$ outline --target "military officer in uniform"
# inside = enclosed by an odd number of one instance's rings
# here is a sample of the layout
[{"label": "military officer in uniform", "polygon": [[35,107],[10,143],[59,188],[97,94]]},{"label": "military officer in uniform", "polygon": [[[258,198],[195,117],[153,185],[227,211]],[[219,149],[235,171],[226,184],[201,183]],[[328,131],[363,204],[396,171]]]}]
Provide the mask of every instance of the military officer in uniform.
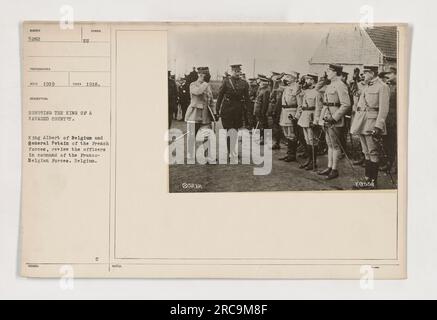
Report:
[{"label": "military officer in uniform", "polygon": [[282,130],[280,125],[279,125],[282,108],[282,96],[284,89],[282,78],[285,75],[282,73],[280,74],[275,72],[272,78],[273,84],[272,86],[273,88],[271,92],[270,97],[268,116],[272,116],[272,127],[274,143],[271,150],[280,150],[280,144],[282,137]]},{"label": "military officer in uniform", "polygon": [[346,85],[347,86],[350,100],[351,107],[347,113],[345,115],[345,124],[343,128],[341,130],[340,139],[342,147],[342,153],[340,157],[340,159],[342,159],[346,156],[344,152],[348,152],[347,147],[347,138],[349,134],[350,127],[353,102],[353,98],[349,84],[348,79],[348,75],[350,74],[344,71],[343,70],[341,79]]},{"label": "military officer in uniform", "polygon": [[249,78],[249,100],[247,110],[247,117],[248,121],[247,128],[248,130],[252,130],[256,125],[256,121],[254,113],[254,106],[258,89],[259,87],[257,78]]},{"label": "military officer in uniform", "polygon": [[388,85],[378,78],[378,66],[365,66],[364,70],[365,86],[360,96],[358,103],[356,112],[351,127],[351,133],[359,135],[362,148],[365,158],[365,184],[354,185],[354,187],[369,189],[373,189],[377,187],[378,169],[380,158],[381,160],[380,148],[376,139],[386,134],[386,120],[389,110],[389,102],[390,94]]},{"label": "military officer in uniform", "polygon": [[[352,81],[350,85],[353,103],[352,105],[351,124],[353,121],[353,119],[356,112],[357,107],[359,98],[364,87],[365,87],[363,74],[360,73],[360,69],[355,67],[354,72],[354,76]],[[358,157],[359,158],[353,161],[353,165],[365,166],[365,162],[364,155],[361,150],[359,150]],[[359,148],[361,149],[361,145]]]},{"label": "military officer in uniform", "polygon": [[397,68],[392,66],[386,74],[387,83],[390,89],[389,110],[386,121],[387,134],[384,138],[384,148],[387,153],[387,157],[386,162],[383,167],[380,168],[381,171],[390,171],[392,167],[396,160],[397,148]]},{"label": "military officer in uniform", "polygon": [[184,120],[185,118],[186,112],[190,103],[190,98],[191,100],[189,87],[191,83],[188,81],[187,77],[185,77],[179,91],[179,99],[182,111],[182,116]]},{"label": "military officer in uniform", "polygon": [[[297,155],[303,158],[307,158],[309,155],[307,151],[307,145],[302,127],[298,125],[297,128],[297,139],[298,143],[297,150]],[[306,76],[300,77],[300,73],[297,73],[298,77],[296,81],[300,86],[301,88],[300,96],[300,100],[304,99],[303,98],[304,92],[307,88],[306,80]]]},{"label": "military officer in uniform", "polygon": [[286,156],[279,159],[288,162],[296,161],[297,141],[297,122],[296,115],[297,109],[301,104],[301,89],[300,85],[296,82],[298,75],[296,72],[293,71],[284,75],[284,80],[288,83],[284,88],[281,101],[282,105],[280,120],[280,126],[282,127],[283,133],[288,142],[287,152]]},{"label": "military officer in uniform", "polygon": [[173,116],[176,110],[177,113],[177,105],[178,95],[177,86],[175,80],[172,79],[171,73],[172,72],[168,71],[168,124],[169,128],[171,127]]},{"label": "military officer in uniform", "polygon": [[[198,67],[198,73],[197,80],[190,84],[190,97],[191,95],[190,103],[185,116],[185,120],[187,123],[187,129],[190,134],[187,138],[187,159],[189,164],[194,163],[196,151],[196,140],[199,130],[204,130],[201,132],[209,132],[202,129],[209,129],[214,116],[212,112],[213,108],[213,96],[211,87],[209,83],[210,77],[209,67]],[[209,163],[214,163],[215,159],[209,157],[209,154],[207,157]],[[206,142],[209,144],[209,138]],[[208,151],[210,146],[208,145]]]},{"label": "military officer in uniform", "polygon": [[317,160],[318,134],[317,129],[320,114],[322,107],[322,94],[316,90],[315,85],[318,81],[318,76],[314,74],[308,74],[305,76],[306,82],[306,90],[303,90],[302,101],[302,105],[298,109],[296,117],[298,120],[298,125],[302,128],[307,147],[307,152],[309,156],[307,162],[300,166],[301,169],[312,170],[317,169]]},{"label": "military officer in uniform", "polygon": [[338,164],[341,154],[341,140],[340,142],[341,129],[345,123],[344,117],[351,107],[351,103],[348,88],[344,82],[341,79],[343,68],[342,66],[334,64],[330,64],[326,72],[327,80],[331,81],[327,86],[323,96],[323,107],[319,119],[319,124],[324,126],[326,142],[328,146],[328,164],[327,168],[319,172],[319,175],[326,176],[327,180],[333,179],[339,177]]},{"label": "military officer in uniform", "polygon": [[260,85],[257,92],[254,107],[254,112],[256,119],[257,123],[256,127],[260,130],[260,145],[264,145],[264,131],[268,126],[267,112],[269,105],[270,95],[270,91],[269,80],[266,76],[262,75],[257,75],[260,82]]},{"label": "military officer in uniform", "polygon": [[270,87],[271,91],[273,91],[277,85],[277,80],[283,76],[284,75],[278,72],[272,71],[271,72],[271,76],[269,77],[270,81]]},{"label": "military officer in uniform", "polygon": [[[249,102],[249,84],[240,77],[241,73],[241,64],[231,65],[231,76],[224,78],[222,85],[220,86],[217,101],[217,112],[222,121],[223,128],[227,130],[233,129],[237,130],[243,126],[243,114],[244,110],[247,110],[246,106]],[[228,151],[231,158],[239,157],[235,148],[234,141],[236,144],[236,139],[231,139],[228,136]]]}]

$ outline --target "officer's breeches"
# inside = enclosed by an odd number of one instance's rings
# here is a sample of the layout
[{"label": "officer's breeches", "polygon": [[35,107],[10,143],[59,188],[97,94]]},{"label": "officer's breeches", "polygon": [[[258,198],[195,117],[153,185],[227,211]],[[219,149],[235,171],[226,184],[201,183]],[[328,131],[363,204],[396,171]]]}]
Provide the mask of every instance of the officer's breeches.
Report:
[{"label": "officer's breeches", "polygon": [[341,128],[339,127],[330,127],[325,130],[325,133],[326,141],[328,148],[328,167],[330,167],[333,169],[337,169],[337,164],[339,160],[341,153],[340,140]]},{"label": "officer's breeches", "polygon": [[251,102],[247,104],[247,118],[249,127],[255,127],[256,123],[255,124],[254,108],[254,104],[255,103]]},{"label": "officer's breeches", "polygon": [[282,137],[282,129],[280,125],[279,126],[280,118],[280,111],[277,111],[272,117],[273,122],[272,123],[273,139],[274,137],[275,142],[279,143]]},{"label": "officer's breeches", "polygon": [[383,137],[384,144],[384,148],[387,154],[387,159],[392,165],[396,158],[397,148],[397,131],[395,126],[387,126],[387,135]]},{"label": "officer's breeches", "polygon": [[362,148],[362,152],[364,153],[366,161],[367,160],[369,160],[373,162],[379,162],[380,158],[380,157],[377,144],[371,135],[360,135],[360,140]]},{"label": "officer's breeches", "polygon": [[309,145],[317,145],[317,141],[315,139],[314,134],[315,136],[314,129],[310,127],[304,127],[303,130],[304,135],[306,143]]},{"label": "officer's breeches", "polygon": [[341,127],[330,127],[326,129],[326,133],[325,138],[326,136],[326,142],[328,146],[328,148],[335,150],[341,151],[340,142]]},{"label": "officer's breeches", "polygon": [[208,145],[206,149],[210,150],[209,139],[208,140],[209,134],[204,130],[209,129],[210,129],[210,125],[206,125],[199,123],[188,122],[187,125],[188,132],[187,139],[187,149],[188,147],[187,153],[189,157],[193,157],[196,153],[196,142],[205,140],[206,139]]},{"label": "officer's breeches", "polygon": [[264,137],[264,128],[265,130],[268,126],[268,120],[267,116],[259,114],[256,115],[256,116],[258,128],[260,131],[261,137]]},{"label": "officer's breeches", "polygon": [[293,141],[296,141],[297,139],[297,120],[292,120],[292,122],[291,126],[282,126],[282,130],[284,135],[286,139]]}]

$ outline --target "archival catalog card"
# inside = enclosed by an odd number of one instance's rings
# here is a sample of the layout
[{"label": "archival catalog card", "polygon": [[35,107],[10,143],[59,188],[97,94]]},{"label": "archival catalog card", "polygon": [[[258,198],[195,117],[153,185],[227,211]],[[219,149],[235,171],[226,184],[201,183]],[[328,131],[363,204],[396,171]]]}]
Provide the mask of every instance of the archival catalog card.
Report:
[{"label": "archival catalog card", "polygon": [[371,26],[351,24],[221,23],[110,23],[86,22],[69,25],[56,22],[25,22],[22,26],[22,103],[23,113],[21,257],[21,275],[27,277],[59,277],[69,272],[76,277],[151,278],[201,278],[406,279],[407,122],[408,26],[399,24],[378,24]]}]

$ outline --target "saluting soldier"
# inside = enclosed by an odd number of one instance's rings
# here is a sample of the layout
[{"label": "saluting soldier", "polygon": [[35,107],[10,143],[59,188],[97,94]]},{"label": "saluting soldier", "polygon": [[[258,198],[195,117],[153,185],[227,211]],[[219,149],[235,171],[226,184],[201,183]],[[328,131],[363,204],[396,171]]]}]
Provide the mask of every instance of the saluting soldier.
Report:
[{"label": "saluting soldier", "polygon": [[355,116],[351,126],[351,134],[359,134],[362,149],[365,156],[365,173],[364,184],[354,185],[358,188],[373,189],[377,187],[378,169],[380,158],[381,160],[380,147],[376,139],[386,134],[386,120],[389,110],[389,102],[390,94],[388,85],[378,78],[378,66],[364,66],[364,72],[365,86],[360,96]]},{"label": "saluting soldier", "polygon": [[[217,102],[217,114],[221,117],[223,128],[227,130],[233,129],[237,130],[243,126],[243,113],[246,108],[245,106],[249,101],[249,87],[248,82],[240,78],[241,72],[241,64],[233,64],[231,67],[231,74],[229,77],[225,77],[219,90]],[[228,136],[227,141],[228,151],[231,158],[239,157],[235,148],[236,139],[232,139]],[[233,144],[231,147],[231,140]]]},{"label": "saluting soldier", "polygon": [[314,74],[308,74],[305,76],[306,82],[306,90],[303,90],[302,103],[301,107],[299,107],[296,117],[298,120],[298,125],[303,128],[303,131],[307,147],[307,152],[309,156],[307,162],[300,166],[301,169],[312,170],[317,169],[318,139],[318,135],[317,128],[321,110],[322,108],[322,94],[316,90],[315,85],[318,81],[318,76]]},{"label": "saluting soldier", "polygon": [[[213,108],[213,96],[211,86],[209,83],[210,79],[209,67],[199,67],[197,80],[190,84],[190,92],[191,100],[185,116],[185,120],[187,123],[187,127],[190,134],[187,139],[187,144],[188,148],[187,153],[187,157],[188,163],[193,163],[195,159],[196,150],[195,152],[196,137],[200,129],[209,129],[214,116],[212,112]],[[216,160],[208,157],[208,161],[212,163]]]},{"label": "saluting soldier", "polygon": [[259,87],[257,80],[257,78],[249,78],[249,101],[247,105],[247,113],[248,125],[247,130],[252,130],[256,125],[256,121],[254,113],[254,106],[258,89]]},{"label": "saluting soldier", "polygon": [[326,142],[328,146],[328,164],[327,168],[319,172],[319,175],[326,176],[327,180],[333,179],[339,177],[338,164],[341,154],[341,140],[340,142],[341,129],[345,124],[344,116],[351,109],[351,103],[348,89],[346,85],[341,79],[343,68],[341,65],[330,64],[326,72],[326,76],[330,83],[326,88],[323,97],[323,108],[322,108],[319,120],[319,124],[324,126]]},{"label": "saluting soldier", "polygon": [[256,126],[260,131],[260,145],[264,145],[264,131],[268,126],[267,112],[269,105],[270,95],[270,91],[269,80],[266,76],[262,75],[257,75],[260,82],[260,86],[257,92],[254,107],[254,112],[257,122]]},{"label": "saluting soldier", "polygon": [[281,101],[282,103],[282,107],[280,119],[280,126],[282,127],[283,133],[288,142],[287,152],[286,156],[279,159],[288,162],[296,161],[297,139],[297,122],[296,115],[297,109],[301,104],[301,89],[300,85],[296,81],[299,74],[294,71],[284,74],[284,80],[288,83],[284,88]]}]

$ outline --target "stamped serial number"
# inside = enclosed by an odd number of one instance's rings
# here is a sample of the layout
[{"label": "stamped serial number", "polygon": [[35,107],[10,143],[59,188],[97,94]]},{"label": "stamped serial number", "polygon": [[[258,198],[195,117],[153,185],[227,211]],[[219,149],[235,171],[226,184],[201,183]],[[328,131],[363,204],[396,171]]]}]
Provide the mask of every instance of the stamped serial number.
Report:
[{"label": "stamped serial number", "polygon": [[203,189],[203,185],[202,184],[192,183],[182,183],[182,188],[185,190],[199,190]]}]

